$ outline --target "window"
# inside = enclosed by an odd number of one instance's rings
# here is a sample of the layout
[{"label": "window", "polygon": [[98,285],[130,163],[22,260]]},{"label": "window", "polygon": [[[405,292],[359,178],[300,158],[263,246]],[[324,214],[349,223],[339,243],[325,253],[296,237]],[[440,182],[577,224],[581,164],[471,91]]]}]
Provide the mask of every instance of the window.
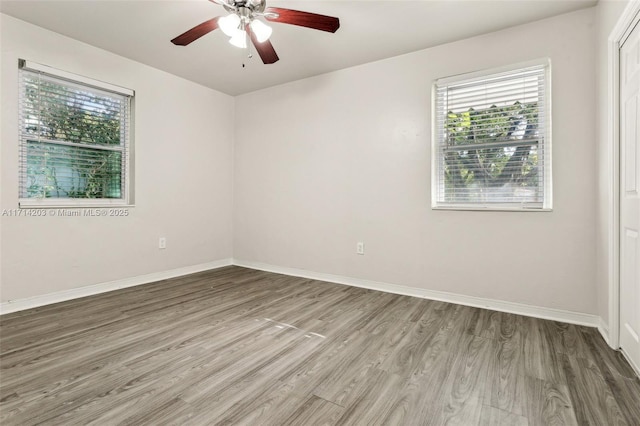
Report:
[{"label": "window", "polygon": [[20,207],[119,205],[129,204],[130,103],[133,96],[133,91],[61,71],[42,65],[21,60],[20,65],[20,177]]},{"label": "window", "polygon": [[547,60],[534,63],[486,72],[469,74],[436,80],[434,87],[434,131],[432,157],[432,208],[492,210],[550,210],[552,201],[551,180],[550,66]]}]

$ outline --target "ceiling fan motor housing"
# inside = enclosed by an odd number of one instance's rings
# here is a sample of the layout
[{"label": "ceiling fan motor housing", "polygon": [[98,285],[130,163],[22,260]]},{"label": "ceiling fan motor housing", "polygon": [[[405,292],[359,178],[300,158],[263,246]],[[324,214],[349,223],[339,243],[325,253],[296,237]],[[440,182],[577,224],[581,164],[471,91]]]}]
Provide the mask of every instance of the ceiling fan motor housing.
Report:
[{"label": "ceiling fan motor housing", "polygon": [[234,12],[243,8],[247,9],[252,13],[261,13],[265,10],[266,4],[266,0],[231,0],[228,4],[224,4],[225,9],[230,12]]}]

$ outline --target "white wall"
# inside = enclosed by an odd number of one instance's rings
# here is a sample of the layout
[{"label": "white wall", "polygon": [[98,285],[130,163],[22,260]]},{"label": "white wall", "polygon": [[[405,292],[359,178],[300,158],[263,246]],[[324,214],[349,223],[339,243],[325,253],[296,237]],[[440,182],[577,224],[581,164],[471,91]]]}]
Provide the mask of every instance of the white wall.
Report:
[{"label": "white wall", "polygon": [[[2,104],[0,126],[0,209],[17,208],[17,58],[25,58],[136,90],[136,202],[128,218],[0,218],[0,301],[18,299],[233,257],[238,259],[423,288],[601,315],[607,319],[606,211],[604,167],[606,76],[606,37],[627,2],[602,0],[598,7],[241,96],[237,99],[1,14],[0,60]],[[430,210],[430,93],[432,81],[439,77],[539,58],[551,57],[553,66],[554,212],[545,213],[452,212]],[[355,241],[366,242],[366,256],[355,255]],[[168,250],[157,250],[158,236],[168,237]]]},{"label": "white wall", "polygon": [[[2,95],[1,138],[1,210],[18,208],[18,140],[17,118],[18,88],[18,58],[23,58],[135,90],[135,174],[136,206],[129,208],[129,217],[72,217],[2,217],[0,301],[18,299],[229,258],[232,254],[232,163],[234,98],[163,72],[1,14],[1,87]],[[167,237],[167,250],[157,248],[159,236]]]},{"label": "white wall", "polygon": [[609,261],[609,243],[610,233],[608,227],[611,210],[609,180],[611,161],[611,153],[608,144],[608,113],[607,109],[608,93],[608,37],[627,4],[627,1],[605,1],[601,0],[596,7],[597,25],[596,31],[597,65],[596,71],[597,79],[597,114],[596,118],[597,128],[597,161],[596,166],[598,173],[597,202],[597,237],[596,241],[597,253],[596,263],[597,267],[597,274],[596,278],[597,286],[598,314],[608,325],[609,319],[609,279],[611,272]]},{"label": "white wall", "polygon": [[[403,285],[587,313],[596,313],[596,206],[594,166],[596,162],[594,9],[588,9],[494,33],[247,94],[236,98],[236,131],[234,186],[234,255],[237,259]],[[541,58],[552,58],[553,110],[554,211],[549,213],[436,211],[430,209],[431,85],[435,78]],[[366,242],[366,255],[355,255],[356,241]]]}]

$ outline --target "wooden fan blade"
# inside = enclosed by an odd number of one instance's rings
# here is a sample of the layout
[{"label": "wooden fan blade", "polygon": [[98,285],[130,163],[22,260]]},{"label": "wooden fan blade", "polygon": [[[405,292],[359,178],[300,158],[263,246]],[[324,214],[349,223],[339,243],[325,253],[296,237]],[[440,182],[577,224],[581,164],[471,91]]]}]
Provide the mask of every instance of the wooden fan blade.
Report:
[{"label": "wooden fan blade", "polygon": [[[335,33],[340,26],[339,18],[329,16],[306,12],[282,8],[270,7],[265,10],[265,18],[270,21],[275,22],[289,24]],[[275,13],[279,15],[278,17],[270,17],[268,13]]]},{"label": "wooden fan blade", "polygon": [[279,58],[273,46],[269,40],[260,43],[251,29],[250,26],[246,26],[246,30],[251,40],[262,60],[264,64],[271,64],[277,62]]},{"label": "wooden fan blade", "polygon": [[191,29],[171,40],[172,43],[176,45],[186,46],[199,38],[218,28],[218,21],[220,17],[216,17],[202,23]]}]

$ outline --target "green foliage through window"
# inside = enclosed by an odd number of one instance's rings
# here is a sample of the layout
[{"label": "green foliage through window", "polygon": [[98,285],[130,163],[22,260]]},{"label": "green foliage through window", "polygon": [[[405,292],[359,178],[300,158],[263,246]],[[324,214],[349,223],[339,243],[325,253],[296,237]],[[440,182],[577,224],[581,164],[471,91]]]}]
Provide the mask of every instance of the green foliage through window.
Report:
[{"label": "green foliage through window", "polygon": [[[500,188],[508,187],[510,195],[506,198],[529,198],[536,193],[540,183],[538,149],[538,103],[523,104],[516,102],[509,106],[494,106],[478,110],[471,108],[467,111],[456,113],[449,111],[446,118],[446,138],[447,144],[444,150],[444,166],[446,193],[453,196],[473,187],[482,187],[486,193],[498,194]],[[481,195],[467,201],[483,201]],[[466,191],[471,199],[471,191]]]},{"label": "green foliage through window", "polygon": [[549,208],[551,204],[550,179],[550,116],[549,64],[546,60],[524,67],[484,73],[479,72],[444,78],[436,81],[434,87],[434,117],[435,129],[433,177],[434,181],[432,199],[434,207],[455,208],[485,208],[532,209]]},{"label": "green foliage through window", "polygon": [[128,98],[36,73],[23,70],[21,84],[22,168],[21,197],[27,198],[123,199],[124,184],[126,128],[128,109]]}]

